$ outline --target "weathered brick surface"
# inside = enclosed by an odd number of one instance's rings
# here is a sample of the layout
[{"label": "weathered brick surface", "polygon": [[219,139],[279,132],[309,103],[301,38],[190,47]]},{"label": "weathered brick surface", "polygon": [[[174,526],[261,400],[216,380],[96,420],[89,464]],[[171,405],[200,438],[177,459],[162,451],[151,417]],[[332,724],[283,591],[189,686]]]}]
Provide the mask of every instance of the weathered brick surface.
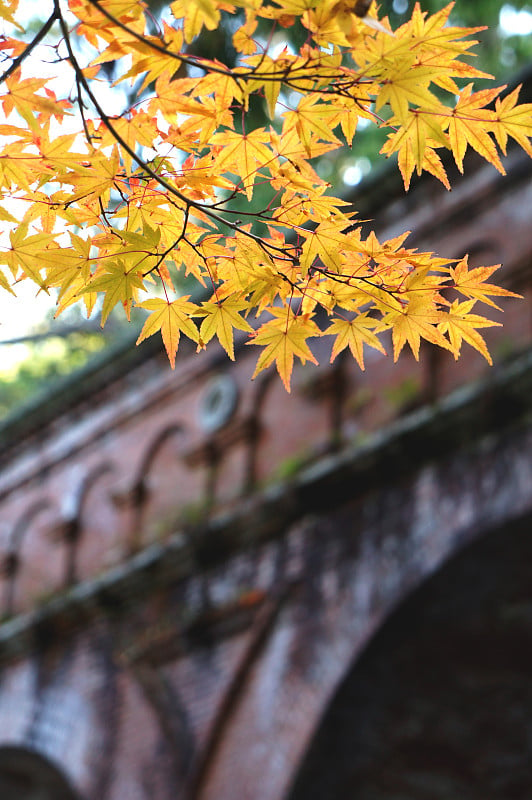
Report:
[{"label": "weathered brick surface", "polygon": [[349,797],[358,800],[411,800],[415,798],[478,800],[485,798],[529,800],[532,783],[532,744],[530,737],[532,643],[530,579],[532,555],[531,518],[512,529],[500,528],[460,553],[394,613],[344,679],[320,725],[289,800],[338,800]]},{"label": "weathered brick surface", "polygon": [[[532,515],[532,429],[521,426],[485,436],[477,443],[424,464],[379,485],[383,465],[373,465],[374,486],[352,500],[343,476],[356,470],[357,452],[331,460],[325,473],[310,470],[299,479],[300,491],[317,500],[328,486],[336,486],[339,501],[326,510],[308,501],[306,514],[264,544],[251,546],[243,531],[241,544],[209,567],[190,566],[189,577],[144,580],[143,592],[112,592],[113,583],[93,601],[79,604],[74,629],[59,605],[27,626],[34,639],[25,659],[5,663],[0,703],[3,743],[34,748],[57,763],[86,798],[234,798],[273,799],[285,796],[331,696],[375,631],[398,603],[454,553],[495,526]],[[406,447],[417,430],[415,424],[406,436],[398,430],[387,443],[375,443],[375,459],[383,449]],[[12,636],[4,640],[4,659]],[[424,423],[429,443],[431,421]]]}]

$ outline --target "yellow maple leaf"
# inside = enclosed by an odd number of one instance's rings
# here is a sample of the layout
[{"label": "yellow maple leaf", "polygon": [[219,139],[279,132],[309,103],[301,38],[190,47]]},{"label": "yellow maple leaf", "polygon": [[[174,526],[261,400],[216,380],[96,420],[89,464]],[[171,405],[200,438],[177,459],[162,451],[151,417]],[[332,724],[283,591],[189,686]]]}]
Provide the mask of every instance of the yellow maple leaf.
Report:
[{"label": "yellow maple leaf", "polygon": [[489,296],[510,297],[521,298],[522,296],[494,284],[486,283],[486,280],[502,265],[496,265],[488,267],[480,267],[469,269],[468,264],[468,258],[466,255],[455,267],[450,269],[450,275],[453,283],[453,287],[464,296],[473,299],[478,300],[500,310],[499,306],[489,298]]},{"label": "yellow maple leaf", "polygon": [[510,135],[532,158],[532,146],[528,139],[532,136],[532,103],[516,105],[521,87],[520,85],[502,99],[497,97],[495,111],[495,121],[493,129],[501,150],[506,154],[507,139]]},{"label": "yellow maple leaf", "polygon": [[454,301],[438,326],[440,331],[448,334],[455,360],[458,358],[463,340],[467,342],[483,355],[491,366],[493,362],[484,339],[475,328],[483,327],[500,326],[500,324],[481,316],[470,313],[477,300],[469,300],[464,302]]},{"label": "yellow maple leaf", "polygon": [[172,12],[176,19],[184,19],[184,34],[186,43],[190,43],[194,37],[198,35],[204,26],[209,30],[213,30],[217,28],[220,22],[220,12],[216,0],[175,0],[170,5]]},{"label": "yellow maple leaf", "polygon": [[450,186],[445,171],[439,157],[433,148],[437,146],[450,147],[450,142],[448,137],[443,131],[431,110],[421,109],[410,109],[403,125],[395,117],[390,121],[392,125],[399,122],[399,128],[391,134],[380,151],[389,156],[394,152],[398,151],[398,163],[403,179],[406,191],[408,190],[412,174],[415,168],[418,175],[424,169],[432,173],[450,190]]},{"label": "yellow maple leaf", "polygon": [[216,335],[220,343],[227,353],[231,360],[234,360],[234,351],[233,328],[252,333],[252,327],[237,313],[248,307],[247,302],[237,297],[229,297],[219,302],[204,302],[196,313],[197,316],[204,316],[199,333],[201,345],[205,345]]},{"label": "yellow maple leaf", "polygon": [[395,115],[403,124],[406,120],[411,103],[420,106],[430,106],[436,98],[428,88],[434,77],[434,69],[430,67],[416,64],[414,53],[395,60],[393,64],[383,75],[379,77],[383,84],[378,96],[375,109],[379,111],[385,103],[389,103]]},{"label": "yellow maple leaf", "polygon": [[7,251],[0,254],[0,262],[9,266],[14,278],[19,278],[18,273],[21,269],[25,275],[47,292],[46,278],[42,277],[43,262],[41,256],[41,252],[54,241],[54,235],[47,233],[36,233],[28,235],[28,224],[24,223],[9,233],[10,247]]},{"label": "yellow maple leaf", "polygon": [[463,174],[463,160],[468,144],[472,146],[480,155],[496,167],[501,174],[505,174],[504,168],[501,163],[494,143],[489,134],[496,119],[495,112],[485,107],[500,93],[501,88],[472,92],[472,84],[468,84],[461,92],[456,106],[452,110],[445,113],[449,121],[448,133],[454,158],[459,169]]},{"label": "yellow maple leaf", "polygon": [[269,164],[275,157],[267,145],[270,141],[269,133],[263,128],[258,128],[245,135],[234,131],[225,131],[214,136],[211,141],[216,145],[221,145],[221,149],[214,160],[214,167],[219,170],[232,172],[240,176],[248,199],[252,200],[255,179],[258,169]]},{"label": "yellow maple leaf", "polygon": [[118,147],[114,146],[112,155],[99,152],[91,157],[90,161],[78,164],[66,174],[60,178],[62,182],[71,184],[73,188],[72,200],[84,200],[87,204],[93,202],[101,209],[100,201],[104,207],[109,200],[111,190],[115,187],[117,180],[116,176],[120,169]]},{"label": "yellow maple leaf", "polygon": [[440,330],[436,327],[442,320],[443,312],[438,309],[431,295],[427,293],[412,297],[402,310],[391,311],[384,315],[381,326],[391,328],[394,353],[394,361],[396,361],[405,344],[408,343],[416,360],[419,360],[419,354],[421,339],[424,339],[445,349],[452,349]]},{"label": "yellow maple leaf", "polygon": [[270,309],[270,313],[274,314],[276,318],[262,325],[248,344],[264,346],[264,350],[259,357],[254,373],[253,378],[275,361],[277,369],[287,391],[290,392],[290,385],[294,356],[298,357],[303,363],[307,361],[317,364],[316,360],[308,346],[307,341],[309,337],[321,336],[321,332],[315,323],[306,316],[295,316],[290,307],[281,309]]},{"label": "yellow maple leaf", "polygon": [[159,298],[155,298],[137,303],[137,307],[144,308],[152,312],[146,320],[137,341],[138,344],[158,331],[160,331],[172,369],[175,368],[175,359],[178,348],[181,332],[197,343],[199,339],[199,331],[190,318],[197,312],[197,306],[189,301],[189,294],[173,301],[169,301]]},{"label": "yellow maple leaf", "polygon": [[[39,125],[36,115],[45,119],[53,116],[60,121],[72,104],[66,100],[57,100],[54,92],[47,87],[48,80],[44,78],[30,77],[22,80],[20,67],[5,82],[9,92],[0,98],[4,112],[8,116],[14,108],[26,122],[31,129],[38,131]],[[46,92],[42,95],[37,93],[42,89]]]},{"label": "yellow maple leaf", "polygon": [[270,119],[274,118],[276,104],[283,80],[287,78],[290,73],[290,64],[294,57],[288,58],[284,52],[281,57],[274,59],[267,55],[252,56],[246,60],[246,64],[252,68],[254,76],[253,80],[248,82],[248,91],[254,91],[261,88],[265,98]]},{"label": "yellow maple leaf", "polygon": [[103,328],[111,310],[120,302],[123,306],[129,320],[132,303],[136,298],[139,289],[145,289],[142,274],[137,268],[129,266],[125,260],[119,257],[115,260],[106,260],[102,272],[96,273],[86,288],[80,294],[87,292],[104,292],[104,298],[101,317],[101,324]]},{"label": "yellow maple leaf", "polygon": [[345,263],[344,251],[355,250],[356,245],[342,232],[346,221],[342,215],[334,216],[318,225],[315,230],[311,231],[302,230],[300,234],[306,238],[301,249],[300,262],[302,274],[304,277],[317,259],[321,259],[324,265],[334,272],[340,273]]},{"label": "yellow maple leaf", "polygon": [[[116,132],[127,145],[134,151],[138,150],[137,145],[148,147],[152,146],[159,133],[158,130],[156,120],[148,115],[143,111],[137,111],[133,109],[129,118],[119,117],[113,120],[113,127]],[[131,155],[122,147],[120,150],[120,156],[128,172],[132,172],[132,166],[135,162]],[[102,131],[102,148],[106,143],[113,144],[115,140],[114,135],[107,131]]]},{"label": "yellow maple leaf", "polygon": [[3,271],[1,269],[0,272],[0,287],[12,294],[15,295],[15,293],[12,288],[10,284]]},{"label": "yellow maple leaf", "polygon": [[[29,193],[31,185],[35,179],[36,156],[28,154],[25,148],[25,144],[18,141],[14,141],[4,147],[0,160],[0,186],[7,189],[11,189],[15,187],[20,187]],[[49,171],[41,164],[41,169],[42,173]]]},{"label": "yellow maple leaf", "polygon": [[[91,277],[91,270],[94,257],[91,258],[92,243],[91,239],[85,239],[71,232],[70,236],[72,248],[61,247],[59,254],[55,251],[48,254],[52,261],[48,264],[47,277],[49,285],[58,289],[58,301],[61,302],[64,296],[75,286],[75,290],[70,292],[68,306],[78,298],[78,294],[87,284]],[[86,295],[82,298],[86,301]]]},{"label": "yellow maple leaf", "polygon": [[257,25],[257,21],[254,17],[247,19],[246,24],[237,29],[232,38],[233,45],[237,51],[246,55],[249,55],[253,53],[257,50],[257,44],[253,38],[253,33],[255,32]]},{"label": "yellow maple leaf", "polygon": [[333,362],[339,353],[348,347],[362,370],[365,370],[363,351],[364,343],[385,354],[385,348],[372,330],[378,326],[378,321],[370,317],[365,313],[361,313],[351,320],[339,318],[335,318],[329,328],[324,331],[324,335],[336,335],[332,350],[330,361]]},{"label": "yellow maple leaf", "polygon": [[17,27],[19,31],[24,32],[24,28],[17,22],[14,16],[18,8],[19,0],[0,0],[0,18]]},{"label": "yellow maple leaf", "polygon": [[321,102],[324,96],[315,93],[311,93],[301,99],[296,109],[283,113],[284,121],[283,130],[294,128],[308,156],[318,155],[313,145],[315,140],[320,139],[337,147],[341,141],[334,135],[333,130],[340,121],[341,113],[334,103]]}]

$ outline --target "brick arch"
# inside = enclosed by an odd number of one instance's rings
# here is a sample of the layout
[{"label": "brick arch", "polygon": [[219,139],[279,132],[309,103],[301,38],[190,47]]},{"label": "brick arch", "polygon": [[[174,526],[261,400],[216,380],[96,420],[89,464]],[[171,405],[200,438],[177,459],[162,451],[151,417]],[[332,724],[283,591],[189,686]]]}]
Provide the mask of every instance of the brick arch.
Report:
[{"label": "brick arch", "polygon": [[[157,483],[155,466],[168,442],[186,435],[186,427],[180,423],[171,423],[163,427],[154,434],[141,454],[136,468],[128,486],[123,491],[113,492],[113,499],[117,506],[128,510],[130,519],[127,547],[129,553],[135,553],[144,543],[144,528],[147,521],[150,502],[156,493]],[[176,457],[176,467],[179,462]]]},{"label": "brick arch", "polygon": [[[65,540],[67,549],[67,556],[65,568],[65,585],[70,586],[79,580],[97,572],[109,564],[102,564],[102,552],[110,550],[116,542],[105,541],[103,548],[101,538],[104,530],[111,529],[113,519],[109,520],[110,513],[116,515],[116,509],[109,500],[103,509],[99,503],[99,512],[106,515],[107,526],[94,524],[95,506],[89,503],[103,478],[116,475],[118,471],[117,465],[109,460],[105,460],[90,469],[77,483],[64,503],[62,527],[61,534]],[[87,530],[87,514],[91,515],[91,529]]]},{"label": "brick arch", "polygon": [[[174,800],[180,779],[176,764],[180,754],[175,753],[158,715],[157,700],[154,704],[149,690],[133,671],[123,669],[117,662],[117,630],[110,626],[77,637],[64,648],[51,648],[45,654],[10,665],[2,671],[2,691],[0,695],[0,749],[28,751],[50,762],[64,775],[76,795],[40,796],[37,800],[102,800],[113,797],[141,800],[152,797],[162,800]],[[35,800],[23,795],[5,798],[0,790],[1,800]]]},{"label": "brick arch", "polygon": [[142,455],[134,483],[140,493],[149,491],[150,474],[157,457],[162,448],[167,441],[177,436],[182,436],[185,431],[184,426],[180,422],[163,427],[152,439]]},{"label": "brick arch", "polygon": [[76,792],[59,767],[37,751],[17,746],[0,746],[0,797],[4,800],[81,800],[81,796]]},{"label": "brick arch", "polygon": [[[413,474],[379,471],[380,487],[353,501],[333,504],[328,512],[307,517],[293,526],[275,545],[276,555],[269,558],[279,568],[272,572],[272,588],[291,585],[266,636],[259,644],[226,717],[223,732],[206,765],[195,798],[227,800],[237,794],[244,800],[279,800],[285,798],[333,695],[371,638],[400,603],[456,553],[502,523],[509,524],[521,514],[531,514],[531,490],[530,433],[519,432],[502,440],[492,439],[428,465]],[[322,479],[308,487],[313,496],[339,492],[339,487]],[[343,486],[357,479],[354,470],[348,477],[343,471]]]},{"label": "brick arch", "polygon": [[[165,470],[161,468],[161,460],[165,466],[164,455],[164,449],[168,444],[177,445],[176,450],[180,447],[187,433],[186,428],[182,423],[177,422],[165,426],[156,433],[143,453],[133,482],[132,491],[134,496],[135,510],[137,517],[134,523],[137,530],[133,531],[133,539],[138,536],[142,545],[147,538],[145,532],[139,529],[145,527],[148,518],[162,515],[162,511],[157,502],[162,496],[167,501],[169,495],[171,499],[170,506],[174,506],[171,492],[159,491],[159,485]],[[167,471],[171,472],[175,464],[174,480],[180,477],[178,469],[183,453],[171,451],[169,464],[166,458]]]},{"label": "brick arch", "polygon": [[[36,500],[27,506],[13,525],[6,538],[5,549],[3,556],[3,571],[4,587],[1,614],[8,616],[14,612],[17,604],[16,594],[21,574],[28,566],[32,566],[23,553],[25,541],[32,531],[34,524],[43,513],[55,510],[59,513],[54,502],[48,498],[44,497]],[[59,588],[59,579],[55,588]]]},{"label": "brick arch", "polygon": [[322,716],[286,800],[394,800],[397,796],[416,798],[452,796],[467,800],[490,796],[491,800],[528,799],[532,782],[531,748],[528,735],[532,706],[530,675],[532,668],[532,631],[529,623],[532,574],[531,516],[479,538],[445,563],[394,610],[344,676]]},{"label": "brick arch", "polygon": [[[73,794],[66,794],[63,800],[70,800],[84,796],[91,777],[91,762],[103,733],[94,726],[99,722],[97,710],[91,700],[90,677],[83,662],[87,662],[80,648],[69,646],[63,651],[30,661],[20,662],[3,671],[0,701],[0,786],[3,765],[9,764],[8,753],[21,753],[17,772],[21,779],[26,767],[30,768],[29,754],[34,754],[35,775],[40,775],[39,765],[48,764],[64,777],[64,783],[70,787]],[[32,788],[37,785],[34,780],[29,782]],[[92,682],[99,677],[92,674]],[[27,800],[22,793],[19,800]],[[57,800],[52,793],[50,800]],[[42,800],[49,800],[47,795]]]}]

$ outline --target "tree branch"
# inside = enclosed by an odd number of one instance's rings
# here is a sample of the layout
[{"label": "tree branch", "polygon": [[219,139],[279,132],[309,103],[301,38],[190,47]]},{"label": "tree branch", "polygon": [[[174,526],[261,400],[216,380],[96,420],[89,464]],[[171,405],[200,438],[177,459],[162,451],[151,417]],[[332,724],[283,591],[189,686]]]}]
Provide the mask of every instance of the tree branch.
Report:
[{"label": "tree branch", "polygon": [[59,21],[60,17],[60,13],[55,5],[52,14],[25,49],[25,50],[16,57],[10,66],[0,77],[0,83],[2,83],[13,74],[16,70],[31,53],[47,34],[53,25],[55,21]]}]

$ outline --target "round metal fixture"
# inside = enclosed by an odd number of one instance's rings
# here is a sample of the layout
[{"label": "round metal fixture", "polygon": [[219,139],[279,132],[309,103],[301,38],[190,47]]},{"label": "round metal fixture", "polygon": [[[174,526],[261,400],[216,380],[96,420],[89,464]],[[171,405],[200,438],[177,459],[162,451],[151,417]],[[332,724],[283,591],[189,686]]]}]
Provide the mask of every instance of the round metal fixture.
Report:
[{"label": "round metal fixture", "polygon": [[211,433],[223,427],[231,418],[236,408],[238,397],[238,391],[236,383],[233,378],[228,375],[219,375],[209,380],[199,405],[198,415],[200,425],[205,432]]}]

